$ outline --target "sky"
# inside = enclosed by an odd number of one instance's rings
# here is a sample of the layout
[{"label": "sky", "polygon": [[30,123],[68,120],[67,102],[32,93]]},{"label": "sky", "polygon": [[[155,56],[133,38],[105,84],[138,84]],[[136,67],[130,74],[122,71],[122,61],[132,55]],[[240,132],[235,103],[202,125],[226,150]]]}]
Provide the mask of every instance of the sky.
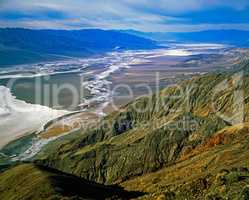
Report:
[{"label": "sky", "polygon": [[0,27],[16,27],[40,29],[83,29],[90,28],[113,29],[132,29],[147,32],[184,32],[208,30],[233,29],[240,30],[249,30],[249,0],[0,0]]}]

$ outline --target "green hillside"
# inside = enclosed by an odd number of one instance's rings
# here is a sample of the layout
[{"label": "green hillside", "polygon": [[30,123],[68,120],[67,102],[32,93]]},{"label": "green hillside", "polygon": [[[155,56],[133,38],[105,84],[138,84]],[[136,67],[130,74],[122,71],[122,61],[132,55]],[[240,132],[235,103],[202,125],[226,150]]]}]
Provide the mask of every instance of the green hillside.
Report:
[{"label": "green hillside", "polygon": [[[117,112],[111,114],[95,124],[95,128],[84,129],[78,134],[61,138],[49,144],[33,160],[40,165],[55,169],[84,179],[102,184],[119,184],[127,190],[147,193],[141,199],[248,199],[249,189],[249,101],[249,62],[247,61],[235,66],[232,71],[207,74],[181,83],[180,85],[167,88],[152,96],[140,98],[123,107]],[[12,172],[6,172],[11,176]]]}]

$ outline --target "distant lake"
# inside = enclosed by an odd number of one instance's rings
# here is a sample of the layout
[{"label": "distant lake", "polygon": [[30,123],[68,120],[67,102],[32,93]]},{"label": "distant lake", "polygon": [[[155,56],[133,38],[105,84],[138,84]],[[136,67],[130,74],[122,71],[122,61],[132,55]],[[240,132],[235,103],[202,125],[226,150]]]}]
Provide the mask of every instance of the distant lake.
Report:
[{"label": "distant lake", "polygon": [[[67,74],[58,74],[47,76],[36,77],[24,78],[20,78],[16,79],[16,80],[11,88],[12,93],[16,98],[32,104],[38,104],[43,105],[57,109],[63,109],[74,110],[77,108],[69,106],[72,105],[73,101],[77,101],[77,105],[81,103],[82,98],[89,96],[89,91],[84,88],[81,81],[81,78],[78,73],[69,73]],[[58,97],[58,102],[56,102],[56,88],[59,88],[66,84],[68,84],[72,86],[78,95],[71,94],[73,93],[67,89],[62,89],[59,93]],[[11,79],[0,79],[0,85],[7,86]],[[39,89],[37,90],[38,81],[41,83]]]}]

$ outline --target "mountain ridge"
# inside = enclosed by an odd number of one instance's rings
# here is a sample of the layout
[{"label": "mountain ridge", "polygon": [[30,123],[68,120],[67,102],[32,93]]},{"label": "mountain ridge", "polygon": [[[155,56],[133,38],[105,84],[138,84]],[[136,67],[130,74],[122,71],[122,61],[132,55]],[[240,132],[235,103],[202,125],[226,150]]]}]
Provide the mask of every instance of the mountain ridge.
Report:
[{"label": "mountain ridge", "polygon": [[41,30],[16,28],[0,28],[0,51],[2,55],[0,62],[0,66],[5,66],[17,64],[24,64],[59,59],[66,59],[74,57],[78,57],[91,56],[106,53],[115,50],[125,50],[148,49],[158,48],[158,45],[154,41],[140,37],[112,30],[91,29],[73,30],[51,30],[47,29]]},{"label": "mountain ridge", "polygon": [[[132,30],[121,30],[121,32],[127,33],[143,37],[161,42],[174,42],[179,43],[177,42],[188,43],[216,43],[223,44],[232,45],[240,47],[248,47],[249,45],[249,31],[244,30],[240,30],[233,29],[229,30],[210,30],[204,31],[182,32],[143,32]],[[235,34],[238,37],[234,37]]]},{"label": "mountain ridge", "polygon": [[[123,200],[137,197],[141,195],[142,193],[124,191],[122,187],[116,186],[106,186],[87,181],[71,175],[52,169],[47,168],[39,165],[27,163],[23,163],[23,164],[13,167],[7,171],[0,174],[0,188],[1,192],[0,197],[4,200],[15,199],[19,200],[38,199],[65,199],[69,200],[78,199],[125,199]],[[9,184],[13,184],[10,186]]]}]

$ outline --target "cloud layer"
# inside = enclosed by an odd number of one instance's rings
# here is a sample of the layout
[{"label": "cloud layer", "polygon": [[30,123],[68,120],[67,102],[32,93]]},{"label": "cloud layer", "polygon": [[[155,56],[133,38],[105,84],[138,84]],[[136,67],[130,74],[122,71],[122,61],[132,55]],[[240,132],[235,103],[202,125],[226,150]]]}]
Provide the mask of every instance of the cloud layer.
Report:
[{"label": "cloud layer", "polygon": [[45,0],[41,1],[35,0],[27,0],[23,1],[17,0],[0,0],[0,27],[7,27],[43,28],[64,29],[100,28],[105,29],[134,29],[142,31],[155,31],[159,32],[174,31],[194,31],[210,29],[236,29],[249,30],[249,0],[233,0],[229,1],[223,0],[183,0],[179,1],[171,0],[106,0],[54,0]]}]

